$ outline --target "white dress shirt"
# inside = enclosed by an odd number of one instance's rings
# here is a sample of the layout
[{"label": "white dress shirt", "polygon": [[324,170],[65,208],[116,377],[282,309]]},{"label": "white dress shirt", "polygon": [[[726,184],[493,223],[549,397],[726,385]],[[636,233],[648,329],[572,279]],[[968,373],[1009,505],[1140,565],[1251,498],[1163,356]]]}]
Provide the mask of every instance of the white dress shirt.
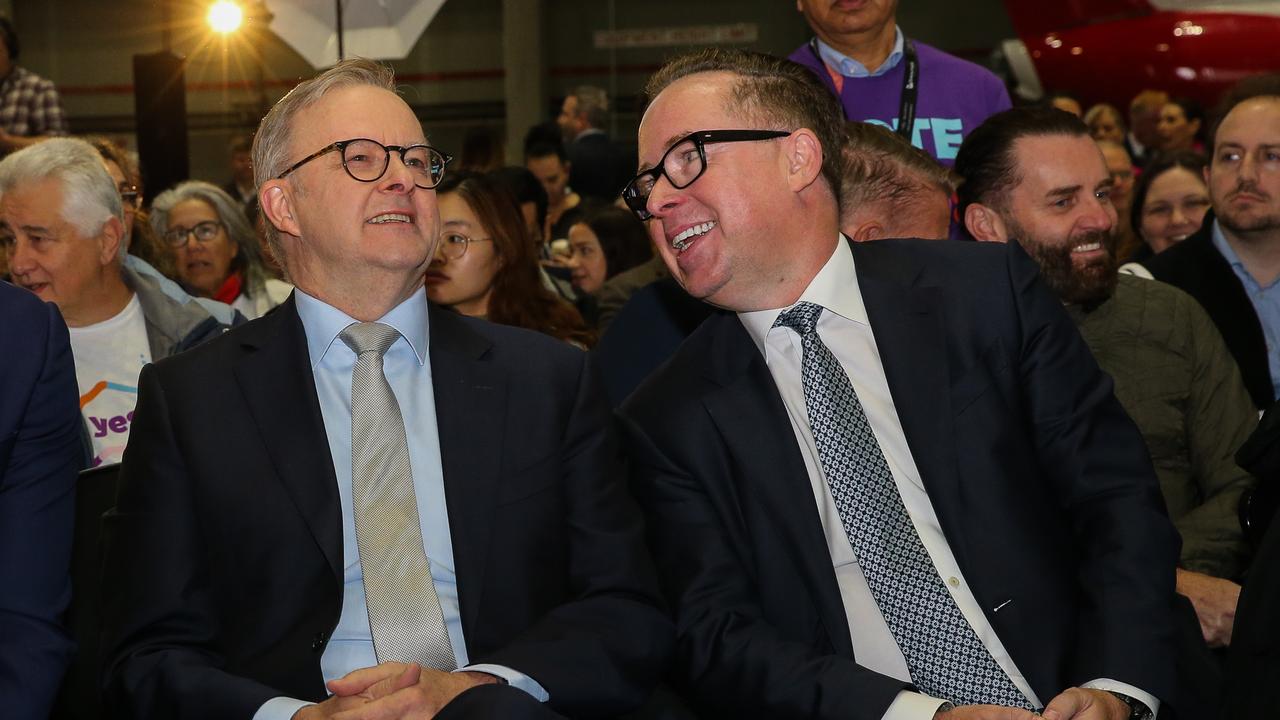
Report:
[{"label": "white dress shirt", "polygon": [[[853,253],[842,235],[832,255],[799,299],[824,307],[816,332],[847,373],[883,453],[913,525],[952,598],[985,647],[1018,688],[1036,708],[1043,707],[1046,700],[1038,697],[1009,655],[966,582],[947,541],[916,466],[896,410],[857,281]],[[905,658],[892,635],[862,573],[829,489],[809,424],[801,378],[802,348],[800,335],[791,328],[772,326],[784,308],[738,314],[740,319],[763,356],[781,396],[805,464],[848,621],[855,658],[862,667],[905,681],[911,680]],[[905,691],[899,694],[884,716],[884,720],[930,719],[945,700]],[[1100,679],[1087,685],[1124,693],[1158,711],[1158,703],[1152,696],[1126,684]]]}]

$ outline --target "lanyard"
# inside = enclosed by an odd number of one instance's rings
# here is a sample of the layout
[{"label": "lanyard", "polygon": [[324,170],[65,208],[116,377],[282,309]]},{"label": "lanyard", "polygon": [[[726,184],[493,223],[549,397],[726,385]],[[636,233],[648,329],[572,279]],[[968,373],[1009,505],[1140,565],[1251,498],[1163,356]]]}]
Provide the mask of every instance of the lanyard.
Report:
[{"label": "lanyard", "polygon": [[[898,117],[899,121],[896,133],[910,141],[912,138],[917,102],[919,65],[916,51],[912,39],[904,39],[903,58],[905,64]],[[826,65],[818,49],[816,38],[811,38],[809,45],[811,51],[821,64]]]}]

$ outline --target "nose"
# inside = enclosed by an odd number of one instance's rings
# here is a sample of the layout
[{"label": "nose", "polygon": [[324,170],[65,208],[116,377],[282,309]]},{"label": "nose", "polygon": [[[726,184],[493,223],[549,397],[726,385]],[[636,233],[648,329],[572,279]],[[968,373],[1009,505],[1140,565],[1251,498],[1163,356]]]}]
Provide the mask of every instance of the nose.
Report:
[{"label": "nose", "polygon": [[1086,205],[1084,214],[1081,220],[1081,225],[1090,230],[1110,231],[1117,221],[1117,214],[1108,194],[1104,194],[1100,197],[1095,197]]},{"label": "nose", "polygon": [[680,204],[682,196],[681,191],[675,188],[664,174],[658,177],[650,193],[646,203],[646,209],[653,216],[659,218],[663,217]]},{"label": "nose", "polygon": [[416,187],[413,174],[403,162],[403,158],[399,152],[391,151],[388,157],[388,166],[383,176],[379,181],[380,189],[391,192],[407,193]]},{"label": "nose", "polygon": [[14,276],[24,276],[33,270],[35,266],[35,258],[28,243],[16,239],[7,249],[0,252],[7,252],[10,270]]},{"label": "nose", "polygon": [[1239,166],[1239,176],[1241,180],[1256,181],[1259,179],[1259,170],[1257,161],[1252,153],[1243,153]]}]

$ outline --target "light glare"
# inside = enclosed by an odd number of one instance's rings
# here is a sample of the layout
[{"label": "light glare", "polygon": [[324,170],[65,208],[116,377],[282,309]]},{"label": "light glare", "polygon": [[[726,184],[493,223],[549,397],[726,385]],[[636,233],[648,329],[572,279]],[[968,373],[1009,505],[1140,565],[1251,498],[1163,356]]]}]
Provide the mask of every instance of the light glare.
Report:
[{"label": "light glare", "polygon": [[215,32],[226,34],[236,31],[241,25],[243,21],[243,11],[238,4],[229,0],[219,0],[210,6],[207,18],[209,24]]}]

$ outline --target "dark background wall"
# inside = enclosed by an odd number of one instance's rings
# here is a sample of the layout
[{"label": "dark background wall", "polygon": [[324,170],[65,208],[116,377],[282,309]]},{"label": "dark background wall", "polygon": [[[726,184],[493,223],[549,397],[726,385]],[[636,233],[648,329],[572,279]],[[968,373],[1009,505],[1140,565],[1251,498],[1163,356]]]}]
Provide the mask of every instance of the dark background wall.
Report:
[{"label": "dark background wall", "polygon": [[[405,97],[418,111],[434,144],[457,151],[468,128],[490,128],[500,138],[505,132],[503,3],[525,4],[541,15],[545,92],[517,100],[535,105],[537,116],[550,118],[566,90],[583,82],[606,87],[617,97],[616,132],[624,137],[635,132],[634,97],[653,68],[685,47],[651,47],[610,50],[594,47],[593,36],[598,30],[665,28],[743,23],[755,28],[756,40],[739,46],[785,55],[808,38],[808,28],[789,0],[448,0],[406,59],[390,63],[405,82]],[[162,49],[162,3],[154,0],[9,0],[8,5],[23,42],[22,65],[57,82],[75,132],[98,132],[113,136],[133,147],[134,109],[131,56]],[[299,79],[315,74],[315,68],[268,31],[223,40],[206,29],[203,16],[209,0],[172,0],[169,6],[172,50],[185,57],[192,175],[216,180],[225,176],[226,143],[233,133],[253,129],[266,102],[273,102]],[[909,35],[979,62],[1014,32],[999,0],[901,0],[899,22]],[[537,32],[537,28],[512,28],[515,33]]]}]

